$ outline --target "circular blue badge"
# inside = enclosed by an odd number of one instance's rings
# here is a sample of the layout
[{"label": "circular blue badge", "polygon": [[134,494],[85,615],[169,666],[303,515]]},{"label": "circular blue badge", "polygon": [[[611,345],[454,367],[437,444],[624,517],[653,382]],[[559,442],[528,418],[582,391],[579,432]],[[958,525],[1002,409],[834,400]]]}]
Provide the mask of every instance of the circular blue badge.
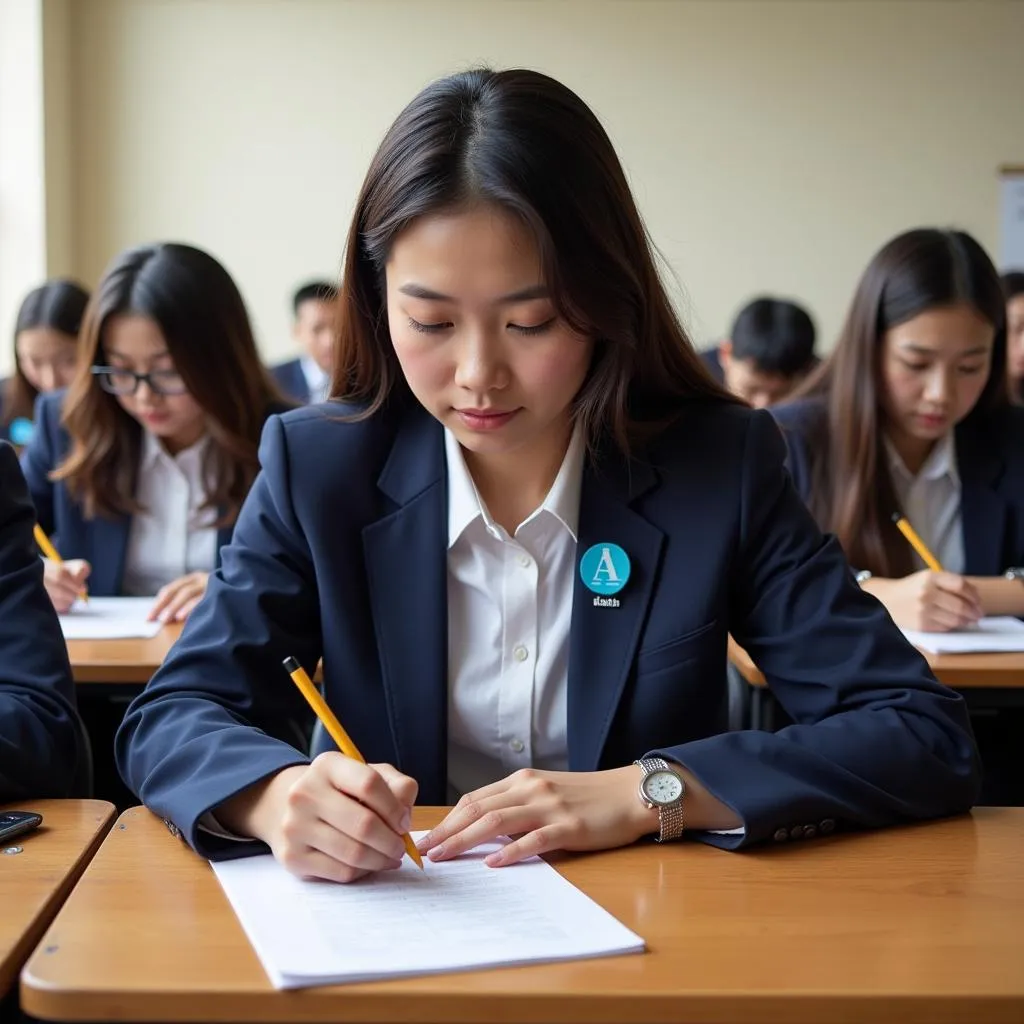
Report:
[{"label": "circular blue badge", "polygon": [[621,547],[612,543],[599,543],[589,548],[584,554],[580,563],[580,573],[582,581],[589,590],[598,595],[607,596],[617,594],[626,584],[630,576],[631,568],[629,557]]},{"label": "circular blue badge", "polygon": [[32,421],[23,417],[18,417],[11,422],[9,427],[8,434],[10,442],[18,447],[27,445],[31,440],[34,431],[34,427]]}]

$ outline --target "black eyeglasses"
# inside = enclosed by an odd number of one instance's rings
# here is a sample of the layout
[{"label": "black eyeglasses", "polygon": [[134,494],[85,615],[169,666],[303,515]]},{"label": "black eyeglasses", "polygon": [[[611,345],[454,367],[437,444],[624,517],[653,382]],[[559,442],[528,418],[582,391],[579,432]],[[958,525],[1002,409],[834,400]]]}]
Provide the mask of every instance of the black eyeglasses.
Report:
[{"label": "black eyeglasses", "polygon": [[177,370],[155,370],[148,373],[138,373],[127,369],[105,366],[93,366],[90,371],[97,378],[101,388],[111,394],[122,396],[134,395],[143,381],[156,394],[167,396],[180,395],[187,392],[187,386]]}]

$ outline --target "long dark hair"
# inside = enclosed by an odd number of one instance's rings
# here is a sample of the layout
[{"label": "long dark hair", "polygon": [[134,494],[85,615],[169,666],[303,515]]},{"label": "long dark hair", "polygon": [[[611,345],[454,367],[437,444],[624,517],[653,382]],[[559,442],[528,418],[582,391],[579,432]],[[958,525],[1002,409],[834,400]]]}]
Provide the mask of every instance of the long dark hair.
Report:
[{"label": "long dark hair", "polygon": [[348,237],[339,301],[339,333],[332,387],[333,396],[366,406],[360,416],[370,416],[390,400],[411,398],[389,339],[383,271],[396,236],[416,218],[479,202],[492,203],[519,216],[531,230],[541,253],[546,281],[559,313],[574,330],[596,340],[591,367],[573,407],[592,449],[602,435],[609,435],[624,453],[654,423],[679,410],[681,400],[691,398],[733,400],[706,373],[673,309],[658,276],[652,247],[613,146],[597,118],[578,96],[551,77],[529,70],[494,71],[483,69],[453,75],[429,85],[399,114],[375,154],[362,187]]},{"label": "long dark hair", "polygon": [[106,271],[88,307],[81,334],[81,362],[65,402],[63,421],[73,442],[67,458],[52,474],[54,480],[64,480],[90,517],[100,515],[111,517],[141,511],[135,496],[143,429],[97,381],[91,366],[108,363],[103,349],[105,325],[112,316],[126,313],[150,318],[160,327],[170,355],[191,396],[202,407],[211,442],[203,472],[209,484],[206,506],[221,509],[220,526],[232,522],[258,470],[257,447],[262,426],[271,403],[284,403],[260,361],[246,308],[234,281],[222,265],[205,252],[184,244],[164,243],[131,249],[117,256]]},{"label": "long dark hair", "polygon": [[25,375],[18,358],[17,347],[18,338],[24,331],[40,328],[48,328],[67,335],[70,343],[76,342],[89,295],[79,284],[67,279],[52,279],[28,293],[22,302],[17,315],[14,332],[14,371],[5,383],[0,427],[7,427],[17,418],[31,419],[38,391]]},{"label": "long dark hair", "polygon": [[914,571],[909,548],[890,520],[898,504],[883,449],[881,361],[882,342],[886,331],[931,309],[966,302],[996,329],[990,373],[978,402],[964,420],[966,425],[1007,404],[1005,310],[997,271],[979,243],[966,232],[918,228],[893,238],[872,258],[859,283],[837,343],[831,355],[800,392],[824,398],[826,412],[812,458],[811,508],[822,527],[837,534],[851,564],[880,576],[899,577]]}]

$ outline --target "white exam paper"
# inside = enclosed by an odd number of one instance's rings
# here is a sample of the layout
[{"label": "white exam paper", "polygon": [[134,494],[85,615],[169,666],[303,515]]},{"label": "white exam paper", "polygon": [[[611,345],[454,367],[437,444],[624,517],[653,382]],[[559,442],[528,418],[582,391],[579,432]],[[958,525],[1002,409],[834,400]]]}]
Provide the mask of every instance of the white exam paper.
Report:
[{"label": "white exam paper", "polygon": [[70,612],[58,617],[66,640],[89,640],[135,638],[153,638],[160,630],[163,624],[158,621],[148,622],[146,618],[155,602],[153,597],[90,597],[87,603],[77,601]]},{"label": "white exam paper", "polygon": [[282,989],[538,962],[586,958],[643,951],[644,942],[538,857],[504,869],[487,868],[482,859],[501,845],[494,842],[446,863],[427,862],[422,873],[406,856],[400,869],[375,875],[348,885],[306,881],[293,877],[269,855],[212,863],[212,867],[273,985]]},{"label": "white exam paper", "polygon": [[1024,622],[1012,617],[984,617],[971,629],[942,633],[902,630],[909,641],[919,648],[934,653],[1024,652]]}]

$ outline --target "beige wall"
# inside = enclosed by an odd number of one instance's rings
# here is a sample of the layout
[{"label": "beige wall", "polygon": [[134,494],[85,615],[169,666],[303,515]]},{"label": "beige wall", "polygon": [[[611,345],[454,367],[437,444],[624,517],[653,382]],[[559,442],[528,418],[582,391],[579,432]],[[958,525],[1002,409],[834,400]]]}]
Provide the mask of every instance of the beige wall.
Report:
[{"label": "beige wall", "polygon": [[71,24],[74,143],[74,268],[92,284],[115,250],[157,237],[187,240],[208,248],[225,262],[243,288],[268,358],[289,354],[287,294],[303,277],[336,273],[351,204],[374,146],[396,112],[428,79],[479,62],[537,67],[561,78],[591,102],[617,144],[653,234],[682,286],[681,303],[699,341],[722,333],[739,303],[763,289],[799,296],[810,306],[830,344],[856,276],[877,245],[901,229],[924,222],[961,225],[997,250],[997,166],[1024,160],[1024,81],[1020,59],[1024,3],[839,0],[677,0],[73,0]]}]

